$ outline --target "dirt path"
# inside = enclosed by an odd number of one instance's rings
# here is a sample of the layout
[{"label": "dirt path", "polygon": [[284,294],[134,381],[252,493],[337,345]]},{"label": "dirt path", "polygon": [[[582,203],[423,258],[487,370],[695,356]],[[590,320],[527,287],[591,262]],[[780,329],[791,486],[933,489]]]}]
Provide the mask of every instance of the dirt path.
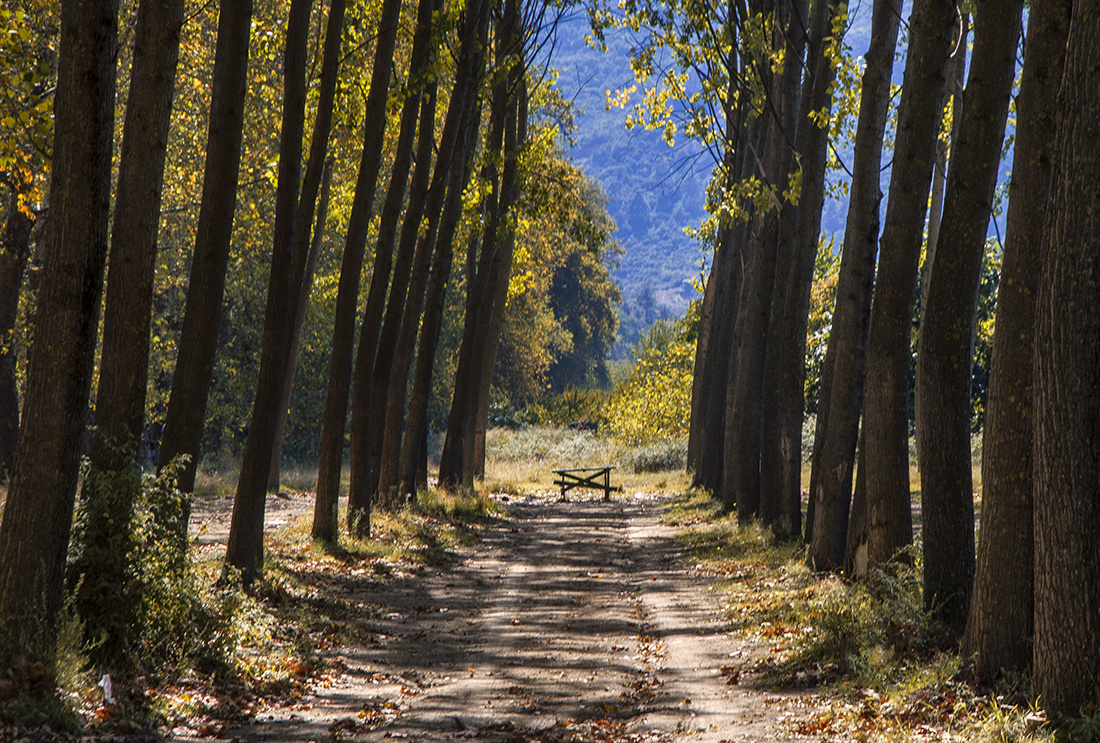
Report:
[{"label": "dirt path", "polygon": [[510,500],[511,521],[486,530],[481,541],[454,564],[405,581],[365,584],[352,598],[383,609],[371,623],[368,645],[342,649],[347,671],[300,704],[263,713],[254,723],[228,731],[224,739],[242,741],[408,740],[565,741],[766,741],[795,738],[782,723],[796,713],[797,700],[732,679],[750,664],[751,649],[725,632],[717,597],[679,555],[671,528],[661,523],[656,499],[639,495],[606,503],[596,499],[561,502],[550,496]]}]

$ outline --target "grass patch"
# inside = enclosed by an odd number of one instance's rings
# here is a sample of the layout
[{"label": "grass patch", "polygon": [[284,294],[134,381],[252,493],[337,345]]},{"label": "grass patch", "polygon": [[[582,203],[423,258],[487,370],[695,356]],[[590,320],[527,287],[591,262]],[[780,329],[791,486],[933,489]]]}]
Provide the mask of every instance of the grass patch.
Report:
[{"label": "grass patch", "polygon": [[[678,537],[688,557],[724,591],[730,629],[743,637],[752,651],[738,666],[724,669],[734,681],[765,687],[811,691],[820,697],[819,711],[810,719],[791,724],[792,733],[834,739],[869,741],[958,740],[1005,743],[1055,740],[1055,734],[1030,701],[1028,688],[1007,683],[996,689],[975,689],[966,680],[959,654],[937,649],[931,621],[922,608],[920,548],[912,550],[910,561],[881,570],[868,581],[853,583],[831,574],[816,574],[805,565],[803,548],[797,543],[776,543],[770,531],[755,523],[739,525],[734,515],[724,513],[721,504],[703,492],[689,491],[670,499],[663,517],[679,529]],[[1057,740],[1085,740],[1066,726]]]}]

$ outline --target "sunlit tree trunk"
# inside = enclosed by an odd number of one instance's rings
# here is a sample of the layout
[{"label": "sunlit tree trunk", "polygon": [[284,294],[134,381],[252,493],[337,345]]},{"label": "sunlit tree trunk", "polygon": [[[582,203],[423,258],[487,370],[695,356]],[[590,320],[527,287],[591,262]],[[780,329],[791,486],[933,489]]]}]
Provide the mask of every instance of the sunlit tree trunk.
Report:
[{"label": "sunlit tree trunk", "polygon": [[975,315],[981,267],[1015,69],[1016,51],[1020,33],[1022,0],[989,0],[975,17],[974,42],[957,145],[951,156],[943,219],[919,333],[916,382],[920,403],[916,420],[922,491],[925,602],[951,633],[961,633],[965,625],[974,570],[974,516],[970,438],[970,391]]},{"label": "sunlit tree trunk", "polygon": [[1003,670],[1023,673],[1031,664],[1034,608],[1033,467],[1034,428],[1033,389],[1035,302],[1043,258],[1042,227],[1047,218],[1059,87],[1062,79],[1072,0],[1054,0],[1030,5],[1022,77],[1016,102],[1017,122],[1012,176],[1009,191],[1004,254],[998,291],[996,322],[982,452],[982,506],[974,588],[962,650],[963,658],[973,658],[977,677],[990,681]]},{"label": "sunlit tree trunk", "polygon": [[1093,2],[1074,1],[1057,108],[1054,113],[1057,123],[1048,211],[1042,240],[1043,264],[1036,309],[1034,401],[1035,421],[1035,627],[1033,690],[1052,717],[1075,716],[1100,702],[1100,635],[1096,626],[1100,611],[1100,541],[1096,538],[1100,517],[1100,297],[1096,278],[1100,265],[1100,197],[1096,175],[1100,168],[1100,92],[1095,75],[1100,63],[1100,11]]},{"label": "sunlit tree trunk", "polygon": [[192,492],[214,364],[218,326],[223,310],[223,300],[238,182],[252,13],[252,0],[222,3],[219,12],[218,35],[213,74],[209,124],[202,196],[184,315],[157,468],[162,469],[178,456],[186,455],[190,460],[180,471],[178,485],[185,492]]},{"label": "sunlit tree trunk", "polygon": [[0,530],[0,665],[20,672],[36,660],[54,668],[58,614],[62,605],[63,580],[79,469],[80,444],[90,392],[108,238],[117,48],[118,3],[108,0],[65,0],[61,6],[61,31],[54,113],[55,123],[50,199],[51,223],[43,248],[43,274],[38,294],[34,343],[29,352],[26,397],[20,438]]},{"label": "sunlit tree trunk", "polygon": [[886,123],[895,48],[900,21],[901,3],[896,0],[876,0],[873,11],[871,37],[861,89],[860,109],[853,157],[853,175],[837,291],[837,300],[825,363],[830,367],[830,382],[826,397],[820,400],[810,492],[815,508],[807,558],[815,569],[832,570],[843,567],[857,438],[862,405],[865,357],[879,228],[881,154]]},{"label": "sunlit tree trunk", "polygon": [[867,503],[854,504],[847,549],[848,574],[861,578],[871,565],[891,560],[900,549],[912,543],[912,524],[910,508],[908,398],[911,358],[912,315],[930,185],[934,169],[946,76],[946,68],[958,17],[954,0],[917,0],[909,21],[910,37],[900,103],[887,210],[879,244],[880,256],[870,323],[863,423],[864,433],[856,498],[866,497]]},{"label": "sunlit tree trunk", "polygon": [[136,593],[126,586],[132,557],[131,520],[141,481],[139,451],[145,408],[154,274],[164,167],[184,7],[183,0],[143,0],[138,7],[129,93],[124,124],[108,269],[101,358],[90,459],[92,475],[85,480],[81,498],[85,515],[84,550],[73,570],[80,578],[76,607],[84,622],[86,637],[96,640],[92,654],[97,663],[108,666],[120,663],[136,608]]}]

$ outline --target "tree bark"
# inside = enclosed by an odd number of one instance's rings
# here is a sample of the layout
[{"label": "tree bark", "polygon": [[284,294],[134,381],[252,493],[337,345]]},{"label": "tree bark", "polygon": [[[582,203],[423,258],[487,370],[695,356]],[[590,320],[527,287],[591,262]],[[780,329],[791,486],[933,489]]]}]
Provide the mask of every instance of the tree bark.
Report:
[{"label": "tree bark", "polygon": [[62,604],[63,580],[93,366],[108,235],[117,48],[117,3],[112,0],[65,0],[61,7],[61,33],[55,106],[55,126],[50,200],[51,226],[45,237],[42,278],[35,327],[35,341],[30,350],[26,399],[19,443],[0,530],[0,666],[19,669],[38,660],[53,668],[57,642],[57,616]]},{"label": "tree bark", "polygon": [[[936,159],[936,148],[941,125],[947,63],[958,15],[953,0],[917,0],[909,20],[910,38],[901,96],[887,209],[880,244],[880,255],[869,329],[863,423],[864,441],[857,491],[868,499],[853,510],[846,560],[849,575],[862,578],[873,565],[890,561],[899,550],[912,543],[912,522],[910,505],[908,399],[911,359],[912,317],[929,190]],[[866,517],[858,524],[853,516],[858,512]]]},{"label": "tree bark", "polygon": [[896,0],[877,0],[874,5],[871,36],[861,88],[861,99],[854,152],[851,191],[837,291],[837,301],[827,355],[833,361],[828,396],[820,407],[828,407],[825,420],[819,411],[810,493],[816,510],[806,558],[815,569],[834,570],[843,567],[856,447],[862,403],[867,338],[879,229],[880,179],[881,155],[890,93],[889,89],[902,5]]},{"label": "tree bark", "polygon": [[1072,1],[1056,0],[1030,5],[1023,72],[1017,102],[1016,140],[1006,225],[1005,246],[997,300],[997,309],[982,457],[982,507],[974,588],[962,651],[963,657],[974,659],[975,673],[989,682],[1002,670],[1023,674],[1031,663],[1034,613],[1033,456],[1033,384],[1035,305],[1039,275],[1034,267],[1043,265],[1042,230],[1048,212],[1058,93],[1064,66]]},{"label": "tree bark", "polygon": [[1100,296],[1095,279],[1100,268],[1100,244],[1097,240],[1100,197],[1096,176],[1100,163],[1100,90],[1095,83],[1095,71],[1100,64],[1100,10],[1095,3],[1074,2],[1056,115],[1057,123],[1049,203],[1042,242],[1043,259],[1042,277],[1036,302],[1035,365],[1035,632],[1033,688],[1051,717],[1074,716],[1100,699],[1100,632],[1096,631],[1100,608],[1100,544],[1095,535],[1100,519],[1100,376]]},{"label": "tree bark", "polygon": [[[290,329],[287,352],[287,366],[276,420],[275,441],[268,473],[267,487],[270,492],[278,492],[280,488],[282,451],[300,353],[302,336],[308,311],[313,279],[323,243],[330,193],[333,161],[330,156],[325,163],[316,210],[316,219],[300,282],[292,280],[293,287],[291,293],[296,299],[293,316],[289,323]],[[299,217],[304,216],[299,209]]]},{"label": "tree bark", "polygon": [[[335,537],[335,511],[337,507],[343,456],[345,427],[353,367],[353,346],[359,286],[375,191],[381,161],[386,119],[386,104],[401,7],[400,0],[384,0],[379,25],[364,124],[364,140],[341,267],[333,325],[328,393],[323,423],[317,486],[317,505],[313,530],[315,538],[331,539]],[[333,515],[318,521],[316,517],[322,507]]]},{"label": "tree bark", "polygon": [[81,498],[85,516],[83,555],[72,570],[81,577],[75,605],[85,624],[85,637],[97,639],[91,656],[98,664],[109,666],[121,663],[136,610],[135,592],[127,588],[133,545],[130,537],[134,503],[141,486],[141,463],[138,450],[144,417],[148,369],[152,298],[164,167],[184,8],[183,0],[143,0],[138,7],[130,87],[125,118],[108,269],[101,359],[90,460],[94,475],[85,480]]},{"label": "tree bark", "polygon": [[916,382],[920,403],[917,419],[918,452],[922,483],[925,602],[951,634],[961,634],[966,621],[974,569],[974,527],[970,438],[970,391],[975,313],[981,266],[1015,68],[1022,7],[1021,0],[990,0],[975,17],[974,48],[965,94],[958,143],[951,158],[943,220],[919,334]]},{"label": "tree bark", "polygon": [[[296,226],[291,294],[295,299],[289,319],[290,337],[283,389],[277,414],[275,443],[268,474],[268,488],[277,492],[279,488],[283,439],[297,365],[302,331],[325,222],[324,207],[318,205],[318,196],[331,172],[331,165],[327,154],[339,67],[345,0],[334,0],[330,5],[327,21],[317,105],[309,156],[305,170],[295,220]],[[315,208],[320,210],[312,241],[309,227],[314,221]]]},{"label": "tree bark", "polygon": [[21,211],[19,207],[21,184],[11,184],[12,190],[8,213],[3,232],[0,236],[0,481],[5,480],[10,474],[18,442],[19,414],[19,402],[16,369],[17,362],[14,346],[14,333],[23,278],[30,253],[30,238],[37,218]]},{"label": "tree bark", "polygon": [[[356,358],[351,411],[349,509],[368,510],[377,485],[379,432],[374,426],[374,369],[389,284],[391,294],[403,292],[408,280],[408,255],[394,257],[397,233],[415,144],[424,75],[433,61],[430,49],[432,15],[441,5],[437,2],[426,0],[419,5],[407,86],[409,92],[403,104],[393,165],[380,220],[370,287],[361,327]],[[428,137],[433,133],[433,122],[427,122]]]},{"label": "tree bark", "polygon": [[[766,146],[764,151],[765,177],[772,191],[775,210],[758,216],[754,270],[746,274],[746,290],[742,294],[743,305],[738,312],[738,321],[743,327],[734,334],[740,341],[737,349],[738,367],[730,392],[728,417],[732,428],[732,438],[727,438],[724,483],[737,503],[739,520],[746,520],[761,513],[761,464],[764,418],[776,421],[778,400],[774,386],[767,383],[765,375],[769,351],[774,358],[777,349],[769,345],[780,252],[784,237],[784,225],[794,225],[796,207],[781,195],[789,183],[797,125],[804,52],[806,44],[806,25],[809,3],[799,0],[793,3],[781,2],[776,5],[776,29],[772,40],[773,48],[784,50],[784,65],[781,74],[772,74]],[[770,503],[763,508],[772,514],[778,504]]]},{"label": "tree bark", "polygon": [[797,207],[788,212],[782,226],[780,267],[790,267],[777,273],[777,285],[765,381],[774,385],[766,394],[774,395],[774,416],[765,415],[761,456],[761,517],[779,538],[792,538],[801,535],[801,438],[804,419],[806,334],[814,264],[819,245],[828,141],[828,127],[818,124],[808,112],[829,111],[832,105],[831,87],[835,76],[835,68],[825,52],[826,39],[831,35],[839,0],[814,4],[810,21],[807,66],[795,137],[795,151],[800,153],[797,167],[801,168],[801,192]]},{"label": "tree bark", "polygon": [[157,468],[162,469],[178,456],[185,455],[190,459],[179,473],[178,486],[184,492],[192,492],[200,449],[208,394],[213,374],[218,328],[223,309],[223,298],[237,192],[246,90],[252,6],[252,0],[242,0],[221,4],[213,77],[203,190],[178,352]]},{"label": "tree bark", "polygon": [[291,314],[291,296],[298,201],[305,119],[307,51],[312,0],[292,0],[287,25],[283,67],[284,77],[283,110],[279,146],[278,183],[276,193],[274,235],[256,396],[253,404],[249,430],[243,454],[226,551],[226,563],[240,570],[243,584],[247,586],[263,571],[263,525],[268,475],[274,443],[277,413],[282,396],[287,354],[287,324]]}]

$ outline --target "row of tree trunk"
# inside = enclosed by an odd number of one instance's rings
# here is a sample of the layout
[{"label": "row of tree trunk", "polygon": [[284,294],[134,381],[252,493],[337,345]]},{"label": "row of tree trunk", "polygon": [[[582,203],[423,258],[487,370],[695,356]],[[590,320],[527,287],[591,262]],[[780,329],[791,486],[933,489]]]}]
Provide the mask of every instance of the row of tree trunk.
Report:
[{"label": "row of tree trunk", "polygon": [[[527,137],[527,40],[545,10],[522,9],[517,1],[470,0],[453,30],[441,23],[442,0],[425,0],[416,6],[409,65],[401,81],[391,80],[403,6],[398,0],[384,0],[379,13],[358,176],[345,243],[333,329],[333,353],[313,531],[316,538],[334,540],[349,398],[352,403],[349,529],[369,535],[371,507],[378,495],[409,494],[425,481],[426,411],[454,253],[477,157],[487,184],[482,233],[471,241],[466,285],[471,342],[463,347],[465,382],[455,400],[467,405],[460,430],[485,431],[471,420],[487,411],[488,379],[502,318],[516,236],[511,211],[523,182],[519,158]],[[56,108],[57,121],[49,226],[39,249],[43,267],[21,430],[7,417],[0,421],[0,469],[12,471],[0,540],[0,666],[52,661],[63,586],[107,259],[118,4],[67,0],[62,5],[62,36]],[[138,6],[130,93],[126,113],[106,289],[103,351],[88,474],[83,481],[84,545],[68,575],[99,665],[107,669],[125,663],[126,634],[136,608],[127,583],[135,546],[129,543],[132,514],[142,482],[139,453],[145,403],[153,279],[164,165],[183,13],[182,0],[144,0]],[[313,0],[292,0],[286,25],[281,123],[271,262],[258,385],[235,499],[226,560],[246,585],[263,573],[263,509],[269,487],[278,487],[278,458],[304,318],[325,223],[332,164],[327,152],[336,101],[345,1],[333,0],[328,9],[315,117],[310,128],[306,118],[308,43]],[[158,467],[176,473],[181,491],[193,489],[225,285],[241,150],[252,6],[248,1],[222,4],[218,24],[204,184],[187,301]],[[1,277],[17,282],[0,307],[3,329],[12,328],[35,215],[13,207],[4,230]],[[376,208],[379,222],[365,313],[358,319],[359,283]],[[388,104],[396,91],[401,98],[393,163],[384,162]],[[374,195],[388,165],[389,184],[379,205]],[[488,135],[482,145],[481,111],[489,108]],[[447,104],[442,131],[436,132],[437,108]],[[303,136],[309,128],[313,137],[306,157]],[[0,373],[14,378],[14,366],[6,364]]]},{"label": "row of tree trunk", "polygon": [[[915,384],[915,421],[920,483],[925,603],[948,640],[960,639],[981,678],[1034,667],[1036,688],[1050,711],[1069,715],[1098,700],[1100,648],[1094,629],[1100,598],[1100,551],[1094,537],[1096,518],[1097,351],[1095,193],[1092,137],[1100,125],[1095,88],[1083,78],[1100,53],[1096,35],[1100,15],[1090,3],[1053,0],[1031,5],[1017,108],[1016,140],[984,438],[982,536],[975,559],[970,387],[979,284],[1015,72],[1023,6],[1019,0],[993,0],[979,7],[973,19],[973,52],[962,87],[969,20],[945,0],[914,1],[884,223],[879,226],[882,151],[901,3],[876,0],[862,84],[848,215],[832,326],[820,388],[804,537],[811,566],[861,578],[894,560],[909,560],[913,534],[909,440],[909,393]],[[743,222],[723,224],[704,296],[696,360],[689,459],[697,483],[710,488],[743,520],[760,517],[781,539],[799,535],[799,448],[807,291],[818,237],[824,158],[815,147],[807,114],[828,107],[828,64],[819,65],[830,4],[820,2],[812,10],[799,118],[788,122],[783,114],[797,96],[779,77],[763,82],[768,101],[727,139],[729,170],[771,184],[774,210],[752,203]],[[780,201],[776,181],[785,171],[792,133],[803,193],[794,205]],[[947,175],[935,178],[944,107],[953,114]],[[921,301],[914,362],[914,316],[919,288]],[[795,55],[797,34],[783,38]]]}]

